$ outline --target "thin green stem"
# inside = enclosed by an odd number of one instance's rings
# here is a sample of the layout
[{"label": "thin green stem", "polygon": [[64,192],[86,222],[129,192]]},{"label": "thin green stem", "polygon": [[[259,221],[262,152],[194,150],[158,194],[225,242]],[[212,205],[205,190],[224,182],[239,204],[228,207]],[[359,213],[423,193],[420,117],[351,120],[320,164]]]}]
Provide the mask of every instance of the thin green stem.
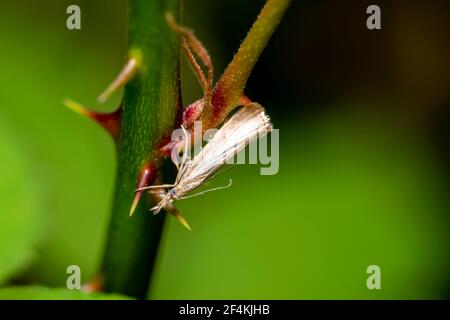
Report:
[{"label": "thin green stem", "polygon": [[[257,61],[290,4],[292,0],[268,0],[264,6],[237,52],[218,81],[213,94],[213,103],[219,111],[212,117],[214,121],[212,125],[216,125],[216,121],[220,123],[230,110],[240,104],[240,99],[243,95],[245,86],[249,76]],[[212,116],[207,114],[203,117],[207,119]]]}]

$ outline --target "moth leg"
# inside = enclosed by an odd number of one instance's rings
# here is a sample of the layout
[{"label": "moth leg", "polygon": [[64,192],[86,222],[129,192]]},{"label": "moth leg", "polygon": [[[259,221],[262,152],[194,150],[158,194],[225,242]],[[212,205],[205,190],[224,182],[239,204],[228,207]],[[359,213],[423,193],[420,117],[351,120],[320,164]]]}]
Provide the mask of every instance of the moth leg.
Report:
[{"label": "moth leg", "polygon": [[223,189],[227,189],[227,188],[231,187],[232,183],[232,179],[229,179],[229,183],[227,185],[213,188],[194,194],[178,198],[180,199],[180,200],[189,198],[194,197],[201,195],[202,195],[209,192]]},{"label": "moth leg", "polygon": [[161,185],[155,185],[143,187],[136,189],[135,192],[137,192],[149,189],[160,188],[170,188],[174,186],[173,184],[163,184]]},{"label": "moth leg", "polygon": [[136,50],[131,52],[129,57],[126,63],[115,79],[113,81],[98,97],[97,100],[99,103],[103,103],[107,101],[112,94],[117,91],[126,84],[136,75],[140,68],[142,61],[142,56],[140,51]]},{"label": "moth leg", "polygon": [[156,191],[150,190],[152,191],[148,191],[149,193],[154,194],[160,194],[158,195],[164,194],[162,195],[166,194],[166,191]]},{"label": "moth leg", "polygon": [[[204,104],[199,104],[199,108],[208,110],[210,106],[212,93],[213,71],[213,66],[211,58],[206,49],[198,38],[194,35],[193,31],[186,27],[176,23],[171,13],[167,12],[165,17],[170,28],[181,35],[183,38],[182,43],[182,47],[203,89],[204,95]],[[200,67],[190,49],[200,58],[207,70],[207,76],[205,77]]]},{"label": "moth leg", "polygon": [[[191,231],[191,227],[190,226],[186,220],[180,213],[176,207],[170,202],[165,205],[165,210],[176,218],[179,223],[183,226],[190,231]],[[158,205],[157,205],[150,209],[154,214],[158,214],[159,212],[162,208],[159,204],[161,201],[164,197],[166,193],[164,191],[163,193],[153,194],[152,195],[153,200],[158,203]]]}]

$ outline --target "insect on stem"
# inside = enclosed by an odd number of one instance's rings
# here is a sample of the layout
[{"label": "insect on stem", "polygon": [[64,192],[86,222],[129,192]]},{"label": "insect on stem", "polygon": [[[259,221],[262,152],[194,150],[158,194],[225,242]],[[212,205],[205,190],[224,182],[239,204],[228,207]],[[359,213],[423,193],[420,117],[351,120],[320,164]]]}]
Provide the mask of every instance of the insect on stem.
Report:
[{"label": "insect on stem", "polygon": [[184,196],[184,195],[202,185],[213,177],[214,173],[224,166],[227,162],[254,140],[265,135],[272,130],[272,125],[262,106],[256,103],[253,103],[245,107],[243,107],[230,118],[219,130],[200,152],[191,160],[187,161],[186,154],[188,147],[187,131],[181,126],[186,136],[183,158],[176,178],[174,184],[159,185],[139,188],[138,191],[154,188],[171,188],[160,200],[158,204],[151,209],[156,214],[162,209],[172,205],[173,201],[197,196],[214,190],[218,190],[230,187],[232,182],[231,178],[227,186],[219,187],[203,191],[193,195]]}]

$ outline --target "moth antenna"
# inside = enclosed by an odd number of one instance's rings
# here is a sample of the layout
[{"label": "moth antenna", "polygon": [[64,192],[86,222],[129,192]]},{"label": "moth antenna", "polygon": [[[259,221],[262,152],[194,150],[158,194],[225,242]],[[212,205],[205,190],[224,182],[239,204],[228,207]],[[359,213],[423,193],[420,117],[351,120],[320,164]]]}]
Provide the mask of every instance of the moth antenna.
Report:
[{"label": "moth antenna", "polygon": [[182,197],[178,198],[181,200],[181,199],[185,199],[195,197],[209,192],[218,190],[225,189],[231,187],[232,183],[232,179],[230,177],[229,182],[227,185],[219,187],[209,189],[195,194]]},{"label": "moth antenna", "polygon": [[139,50],[135,50],[130,53],[129,58],[124,66],[117,76],[109,86],[101,93],[97,99],[97,102],[102,103],[106,102],[113,93],[117,91],[132,79],[140,68],[142,63],[142,54]]},{"label": "moth antenna", "polygon": [[97,112],[93,111],[77,102],[70,99],[64,99],[62,104],[69,109],[85,117],[94,121],[103,127],[116,141],[119,136],[121,120],[122,106],[121,106],[115,111],[111,113],[105,113]]},{"label": "moth antenna", "polygon": [[164,184],[160,185],[154,185],[142,187],[137,188],[135,191],[136,192],[140,192],[148,189],[159,188],[169,188],[175,186],[172,184]]}]

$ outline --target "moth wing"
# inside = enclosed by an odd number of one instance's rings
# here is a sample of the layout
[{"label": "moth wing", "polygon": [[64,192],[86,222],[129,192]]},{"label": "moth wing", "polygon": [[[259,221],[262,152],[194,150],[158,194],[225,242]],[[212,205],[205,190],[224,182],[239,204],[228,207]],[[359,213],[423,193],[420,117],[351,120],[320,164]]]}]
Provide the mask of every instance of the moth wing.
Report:
[{"label": "moth wing", "polygon": [[255,139],[264,135],[272,130],[272,125],[262,106],[256,104],[252,104],[241,108],[219,129],[213,137],[192,161],[186,169],[182,179],[180,179],[179,184],[184,186],[186,190],[191,190],[199,186],[215,172],[228,162],[227,161],[233,157]]}]

